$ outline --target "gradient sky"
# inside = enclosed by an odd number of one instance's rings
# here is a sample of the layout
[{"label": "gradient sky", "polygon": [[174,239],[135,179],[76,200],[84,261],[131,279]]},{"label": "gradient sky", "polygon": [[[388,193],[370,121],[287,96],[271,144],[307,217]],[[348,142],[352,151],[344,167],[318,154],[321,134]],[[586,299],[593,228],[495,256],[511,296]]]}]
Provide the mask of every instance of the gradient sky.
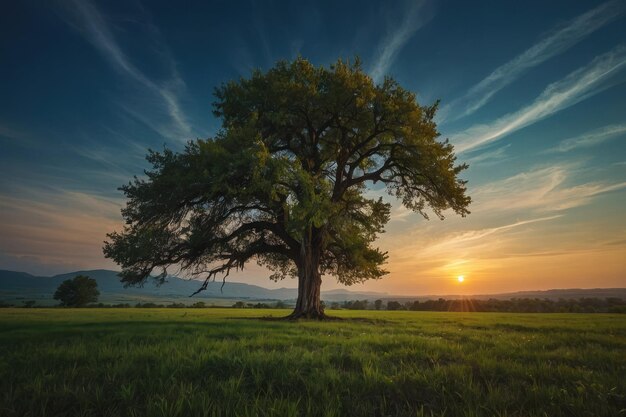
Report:
[{"label": "gradient sky", "polygon": [[[469,294],[552,288],[626,287],[626,3],[622,1],[326,1],[221,1],[189,3],[156,2],[68,0],[48,2],[24,1],[4,3],[0,24],[0,268],[46,275],[83,269],[116,268],[100,251],[106,233],[121,228],[122,195],[116,188],[147,168],[145,150],[166,146],[180,151],[186,140],[214,135],[220,122],[211,115],[212,89],[227,80],[248,76],[253,68],[269,69],[277,60],[302,56],[319,65],[358,55],[374,81],[389,75],[417,94],[421,105],[442,99],[437,118],[441,133],[454,144],[459,160],[471,164],[463,176],[468,182],[472,214],[464,219],[451,214],[444,220],[425,220],[395,204],[387,231],[377,243],[390,254],[387,277],[352,288],[406,294]],[[296,285],[293,281],[270,283],[267,272],[253,264],[231,279],[271,287]],[[332,276],[325,278],[323,289],[338,288]],[[466,276],[463,285],[456,281],[457,275]]]}]

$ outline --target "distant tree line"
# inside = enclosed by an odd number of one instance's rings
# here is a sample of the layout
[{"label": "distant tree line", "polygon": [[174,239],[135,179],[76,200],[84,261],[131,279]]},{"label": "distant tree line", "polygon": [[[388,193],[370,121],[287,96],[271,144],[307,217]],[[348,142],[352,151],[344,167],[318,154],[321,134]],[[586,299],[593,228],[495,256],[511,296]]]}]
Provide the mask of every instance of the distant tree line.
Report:
[{"label": "distant tree line", "polygon": [[244,308],[267,309],[284,309],[293,307],[282,301],[278,301],[275,303],[270,304],[266,303],[246,303],[242,301],[238,301],[232,305],[232,308]]},{"label": "distant tree line", "polygon": [[[222,305],[206,304],[203,300],[192,304],[178,303],[173,303],[165,304],[150,302],[140,302],[135,304],[125,303],[110,304],[100,303],[93,303],[82,306],[88,308],[227,308],[227,306]],[[278,301],[274,303],[247,303],[239,301],[232,305],[233,308],[244,308],[271,309],[275,308],[279,309],[292,308],[293,306],[282,301]],[[37,304],[35,300],[23,300],[21,306],[0,301],[0,308],[18,307],[27,308],[47,308],[64,307],[60,305],[53,306]]]},{"label": "distant tree line", "polygon": [[369,300],[354,300],[352,301],[345,301],[341,303],[337,302],[333,302],[329,305],[331,309],[339,309],[360,310],[364,310],[371,309],[371,306]]},{"label": "distant tree line", "polygon": [[[442,298],[435,300],[401,302],[394,300],[383,301],[379,299],[372,302],[368,300],[358,300],[339,302],[332,302],[327,307],[334,310],[341,309],[355,310],[424,311],[475,312],[545,313],[621,313],[626,314],[626,300],[615,297],[610,298],[588,298],[552,300],[548,299],[515,298],[507,300],[491,299],[486,300],[466,299],[447,300]],[[84,306],[94,308],[223,308],[224,306],[207,305],[203,300],[189,305],[182,303],[159,304],[152,302],[139,303],[132,305],[127,303],[115,304],[92,303]],[[291,308],[292,306],[282,301],[272,303],[236,301],[231,308],[278,309]],[[36,304],[35,300],[27,300],[22,302],[21,308],[46,307],[46,306]],[[20,307],[15,305],[0,302],[0,307]]]},{"label": "distant tree line", "polygon": [[401,302],[394,300],[384,301],[380,299],[376,300],[372,303],[367,300],[358,300],[330,303],[330,309],[365,310],[369,309],[395,311],[401,310],[410,311],[439,311],[462,312],[484,312],[551,313],[626,313],[626,300],[615,297],[613,298],[588,298],[552,300],[548,299],[515,298],[507,300],[493,299],[484,300],[468,299],[460,299],[448,300],[441,298],[435,300],[417,301],[419,300]]},{"label": "distant tree line", "polygon": [[[435,300],[399,302],[395,301],[387,301],[386,310],[433,311],[470,312],[503,312],[526,313],[626,313],[626,300],[615,297],[613,298],[594,298],[562,299],[556,300],[532,298],[515,298],[507,300],[493,299],[484,300],[470,299],[462,299],[448,300],[441,298]],[[382,307],[382,300],[376,300],[375,306],[378,306]]]}]

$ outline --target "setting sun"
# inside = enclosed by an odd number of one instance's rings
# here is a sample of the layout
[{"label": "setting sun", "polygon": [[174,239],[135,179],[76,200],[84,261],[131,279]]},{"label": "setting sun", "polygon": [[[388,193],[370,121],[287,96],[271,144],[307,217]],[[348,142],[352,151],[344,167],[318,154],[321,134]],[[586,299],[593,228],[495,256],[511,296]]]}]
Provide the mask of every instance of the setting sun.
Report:
[{"label": "setting sun", "polygon": [[465,276],[461,275],[457,277],[458,282],[462,283],[463,281],[464,283],[464,277]]}]

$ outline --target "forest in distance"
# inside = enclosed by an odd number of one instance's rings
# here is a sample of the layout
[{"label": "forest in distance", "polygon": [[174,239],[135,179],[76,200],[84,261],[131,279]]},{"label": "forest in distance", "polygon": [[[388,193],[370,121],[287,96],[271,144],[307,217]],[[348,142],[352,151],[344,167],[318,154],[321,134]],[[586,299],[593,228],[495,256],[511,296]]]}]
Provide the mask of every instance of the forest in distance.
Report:
[{"label": "forest in distance", "polygon": [[384,303],[380,299],[371,304],[368,300],[347,301],[343,303],[331,303],[331,309],[339,309],[365,310],[370,309],[396,311],[400,310],[415,311],[460,312],[492,312],[515,313],[626,313],[626,300],[617,297],[603,298],[596,298],[563,299],[555,300],[547,299],[515,298],[507,300],[495,299],[489,299],[485,300],[468,298],[460,299],[448,299],[440,298],[436,300],[398,302],[391,300]]},{"label": "forest in distance", "polygon": [[[557,300],[532,298],[514,298],[506,300],[496,299],[443,299],[420,301],[419,300],[402,302],[393,300],[384,301],[379,299],[372,302],[368,299],[338,302],[322,303],[324,308],[328,310],[376,310],[399,311],[467,312],[534,313],[603,313],[626,314],[626,300],[618,297],[562,299]],[[165,304],[152,302],[124,303],[115,304],[95,303],[87,304],[86,308],[224,308],[220,306],[207,303],[202,300],[191,304],[176,302]],[[288,309],[293,308],[292,304],[280,300],[275,302],[262,302],[238,301],[233,304],[231,308],[246,309]],[[9,304],[0,302],[0,308],[19,307],[29,308],[44,307],[49,308],[49,306],[38,306],[34,300],[25,300],[21,305]]]}]

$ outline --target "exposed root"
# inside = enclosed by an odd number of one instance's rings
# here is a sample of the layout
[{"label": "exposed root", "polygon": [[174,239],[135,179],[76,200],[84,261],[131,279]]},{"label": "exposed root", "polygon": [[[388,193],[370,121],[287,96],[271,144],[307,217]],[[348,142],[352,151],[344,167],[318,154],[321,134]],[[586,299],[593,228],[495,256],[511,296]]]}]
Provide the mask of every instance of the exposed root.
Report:
[{"label": "exposed root", "polygon": [[307,320],[330,321],[334,321],[343,320],[340,318],[326,315],[323,311],[307,311],[309,312],[296,311],[294,310],[291,314],[281,319],[283,320],[292,321],[296,321],[302,319]]}]

